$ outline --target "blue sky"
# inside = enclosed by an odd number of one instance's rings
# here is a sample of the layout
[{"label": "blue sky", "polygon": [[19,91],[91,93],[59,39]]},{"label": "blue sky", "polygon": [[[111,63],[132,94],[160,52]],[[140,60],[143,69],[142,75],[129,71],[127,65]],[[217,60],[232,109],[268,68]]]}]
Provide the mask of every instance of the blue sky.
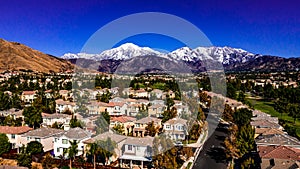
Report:
[{"label": "blue sky", "polygon": [[[300,5],[300,1],[294,0],[287,1],[281,0],[266,0],[262,1],[256,0],[191,0],[187,1],[183,0],[106,0],[97,1],[75,0],[68,0],[64,1],[58,0],[28,0],[24,1],[16,0],[2,1],[0,7],[0,37],[7,40],[20,42],[40,51],[57,56],[61,56],[65,53],[70,52],[75,53],[79,52],[85,43],[93,33],[106,24],[120,17],[131,14],[141,12],[162,12],[172,14],[182,18],[197,26],[210,40],[214,46],[228,46],[241,48],[254,53],[267,54],[288,57],[300,57],[300,10],[298,9]],[[175,49],[185,45],[177,41],[161,36],[144,35],[139,37],[135,36],[131,37],[120,42],[133,42],[139,45],[168,50]]]}]

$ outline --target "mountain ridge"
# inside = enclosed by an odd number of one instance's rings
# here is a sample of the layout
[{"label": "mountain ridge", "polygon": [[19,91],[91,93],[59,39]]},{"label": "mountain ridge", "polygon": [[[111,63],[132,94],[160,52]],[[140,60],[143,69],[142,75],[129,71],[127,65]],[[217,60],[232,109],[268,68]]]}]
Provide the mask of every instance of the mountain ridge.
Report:
[{"label": "mountain ridge", "polygon": [[10,42],[3,39],[0,39],[0,71],[5,71],[10,70],[15,71],[22,70],[40,72],[47,73],[56,72],[54,73],[70,71],[75,67],[69,61],[47,54],[45,54],[39,51],[17,42]]},{"label": "mountain ridge", "polygon": [[[255,54],[239,48],[234,48],[226,46],[224,47],[218,47],[214,46],[208,47],[199,47],[192,49],[188,47],[184,47],[180,48],[168,53],[162,53],[151,49],[147,47],[140,47],[134,44],[127,43],[115,48],[106,50],[98,54],[73,54],[72,62],[75,63],[77,59],[80,59],[80,63],[85,61],[81,59],[94,60],[99,64],[98,71],[104,71],[112,73],[118,66],[121,61],[128,60],[140,56],[146,56],[153,55],[173,61],[182,61],[190,67],[193,72],[201,71],[205,71],[205,63],[218,62],[222,63],[225,71],[267,71],[271,70],[273,71],[280,70],[278,71],[297,70],[300,68],[300,58],[284,58],[280,57],[257,54]],[[62,58],[69,59],[65,54]],[[80,55],[89,56],[84,58],[80,57]],[[291,59],[294,62],[290,62]],[[148,50],[143,50],[146,48]]]}]

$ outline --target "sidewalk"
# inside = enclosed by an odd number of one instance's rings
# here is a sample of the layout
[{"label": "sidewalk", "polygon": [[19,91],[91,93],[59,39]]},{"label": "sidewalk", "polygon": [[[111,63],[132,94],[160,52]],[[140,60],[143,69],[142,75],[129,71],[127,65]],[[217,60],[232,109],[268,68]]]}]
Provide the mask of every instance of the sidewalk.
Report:
[{"label": "sidewalk", "polygon": [[190,169],[193,167],[194,163],[197,158],[199,154],[202,149],[202,147],[204,143],[207,139],[208,130],[207,130],[203,132],[204,133],[200,135],[196,143],[194,143],[186,145],[186,147],[192,147],[197,148],[195,152],[193,157],[191,157],[186,161],[184,163],[181,167],[181,169],[185,169],[191,161],[192,164],[190,165]]}]

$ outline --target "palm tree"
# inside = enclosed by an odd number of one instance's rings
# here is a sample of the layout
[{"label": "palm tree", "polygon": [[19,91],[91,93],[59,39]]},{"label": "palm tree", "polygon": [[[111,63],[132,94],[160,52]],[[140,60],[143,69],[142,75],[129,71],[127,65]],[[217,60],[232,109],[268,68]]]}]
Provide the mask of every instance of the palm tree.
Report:
[{"label": "palm tree", "polygon": [[99,153],[100,149],[99,151],[99,147],[97,143],[90,143],[89,145],[89,149],[88,154],[89,154],[93,156],[93,163],[94,169],[96,169],[96,157]]},{"label": "palm tree", "polygon": [[115,154],[116,143],[109,137],[105,140],[98,140],[96,144],[99,146],[99,151],[98,149],[99,154],[102,158],[102,161],[104,165],[106,165],[107,159],[113,155]]},{"label": "palm tree", "polygon": [[72,163],[73,157],[74,159],[78,152],[78,143],[75,139],[74,141],[69,141],[70,145],[71,146],[67,149],[66,150],[64,153],[65,154],[67,154],[69,158],[69,163],[70,169],[72,169]]}]

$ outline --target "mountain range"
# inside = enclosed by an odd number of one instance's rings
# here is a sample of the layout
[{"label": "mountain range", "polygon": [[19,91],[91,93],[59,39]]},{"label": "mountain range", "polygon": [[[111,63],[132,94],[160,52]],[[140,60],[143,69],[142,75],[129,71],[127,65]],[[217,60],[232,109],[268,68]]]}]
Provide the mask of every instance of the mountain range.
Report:
[{"label": "mountain range", "polygon": [[[75,65],[82,68],[91,68],[98,71],[111,73],[114,72],[122,66],[120,70],[125,71],[143,71],[142,68],[149,69],[154,66],[154,69],[170,70],[187,69],[193,72],[198,72],[207,71],[206,67],[211,65],[216,69],[225,69],[225,71],[288,71],[299,70],[300,66],[300,58],[285,58],[277,56],[271,56],[251,53],[244,50],[230,47],[198,47],[194,49],[183,47],[168,53],[163,53],[152,49],[148,47],[140,47],[131,43],[127,43],[115,48],[109,49],[98,54],[76,53],[78,54],[69,53],[65,54],[61,57],[56,57],[33,49],[17,42],[11,42],[1,39],[0,40],[0,71],[13,70],[22,70],[48,73],[53,72],[62,72],[71,71],[74,69]],[[185,67],[180,65],[185,65]]]},{"label": "mountain range", "polygon": [[[168,60],[177,62],[178,61],[184,62],[193,72],[206,71],[205,65],[208,63],[221,63],[226,71],[281,71],[298,70],[300,67],[300,58],[286,58],[275,56],[271,56],[256,54],[240,49],[228,47],[198,47],[194,49],[187,47],[183,47],[168,53],[163,53],[152,49],[148,47],[140,47],[131,43],[127,43],[118,47],[106,50],[98,54],[94,54],[80,53],[76,54],[68,53],[62,56],[62,58],[69,60],[73,63],[83,67],[87,67],[90,66],[99,71],[109,72],[111,73],[115,71],[121,62],[135,59],[138,57],[142,57],[138,62],[130,65],[138,65],[145,60],[149,60],[149,58],[146,59],[145,56],[156,56]],[[170,64],[166,65],[170,67],[162,67],[162,69],[172,67],[177,65]],[[160,64],[158,59],[157,62],[153,61],[153,65]],[[128,69],[132,69],[130,66]]]}]

